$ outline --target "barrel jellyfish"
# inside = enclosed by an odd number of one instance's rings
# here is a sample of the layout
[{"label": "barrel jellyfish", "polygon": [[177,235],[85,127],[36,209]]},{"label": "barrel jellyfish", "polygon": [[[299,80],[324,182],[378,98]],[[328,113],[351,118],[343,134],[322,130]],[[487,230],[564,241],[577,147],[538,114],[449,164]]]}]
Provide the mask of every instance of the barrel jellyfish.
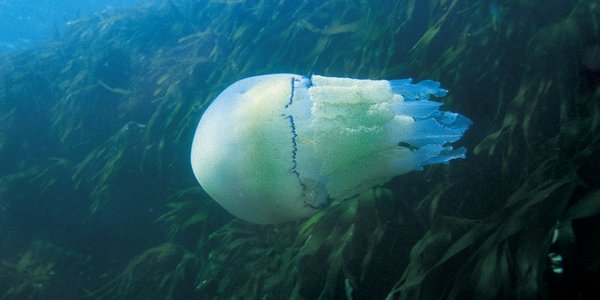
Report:
[{"label": "barrel jellyfish", "polygon": [[446,145],[460,139],[472,122],[458,113],[439,111],[442,103],[429,100],[431,96],[442,97],[448,92],[439,87],[439,83],[428,80],[413,84],[411,79],[395,80],[364,80],[313,75],[309,77],[292,74],[270,74],[243,79],[227,87],[212,103],[201,117],[195,134],[191,151],[191,162],[196,179],[207,193],[233,215],[250,222],[265,224],[296,220],[311,216],[326,206],[331,199],[351,197],[375,186],[383,184],[395,177],[431,164],[444,163],[456,158],[464,158],[466,150]]}]

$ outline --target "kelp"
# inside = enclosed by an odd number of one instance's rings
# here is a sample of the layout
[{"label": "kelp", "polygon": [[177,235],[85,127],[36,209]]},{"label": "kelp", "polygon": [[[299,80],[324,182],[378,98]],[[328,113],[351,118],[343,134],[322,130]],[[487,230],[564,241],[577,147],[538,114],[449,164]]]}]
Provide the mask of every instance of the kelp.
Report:
[{"label": "kelp", "polygon": [[[141,150],[140,139],[142,138],[141,133],[145,129],[145,125],[133,122],[129,122],[120,129],[119,132],[109,139],[105,146],[96,149],[91,152],[77,165],[73,174],[74,185],[75,189],[80,189],[85,184],[89,185],[90,195],[93,200],[89,208],[92,214],[109,199],[117,197],[120,192],[120,184],[118,178],[126,178],[128,174],[114,174],[120,172],[133,173],[133,168],[141,168],[134,163],[139,159]],[[132,177],[126,182],[121,183],[132,185]],[[144,187],[148,189],[152,187]]]},{"label": "kelp", "polygon": [[[183,298],[189,292],[185,287],[186,278],[190,273],[189,269],[195,267],[196,257],[181,246],[170,243],[166,243],[147,250],[133,259],[122,273],[114,279],[112,283],[103,289],[94,292],[92,296],[97,299],[106,299],[138,297],[154,299],[176,299]],[[149,283],[155,288],[149,289],[146,287]]]},{"label": "kelp", "polygon": [[[211,232],[218,229],[228,221],[229,217],[225,212],[208,214],[208,211],[214,210],[217,206],[203,190],[199,187],[192,187],[188,189],[178,191],[167,199],[167,206],[169,210],[159,217],[155,222],[161,225],[167,229],[167,238],[172,241],[190,240],[195,241],[196,232]],[[184,236],[187,232],[188,236],[191,233],[194,238]]]},{"label": "kelp", "polygon": [[[245,299],[429,299],[433,298],[478,299],[589,298],[599,279],[598,199],[600,154],[600,76],[582,61],[583,50],[600,43],[600,4],[589,0],[460,1],[452,0],[404,1],[267,1],[181,1],[173,0],[115,13],[100,13],[71,22],[63,39],[23,52],[0,57],[0,243],[4,263],[0,273],[4,296],[45,297],[64,287],[59,282],[77,282],[76,298]],[[211,100],[227,85],[247,76],[281,72],[379,79],[405,78],[436,79],[450,92],[444,103],[475,121],[461,143],[469,149],[466,160],[398,177],[388,184],[350,199],[336,199],[324,210],[308,220],[276,225],[255,225],[233,219],[204,193],[195,181],[189,165],[189,147],[198,119]],[[27,241],[42,239],[85,254],[57,260],[40,257],[44,247],[29,247]],[[83,261],[88,267],[89,282],[74,280]],[[41,291],[31,282],[54,282]],[[56,274],[44,278],[51,268]],[[553,271],[562,266],[563,275]]]},{"label": "kelp", "polygon": [[[86,266],[88,259],[85,255],[39,240],[35,240],[26,246],[26,250],[18,253],[5,254],[0,262],[0,299],[24,299],[57,298],[67,298],[86,295],[80,284],[88,279],[84,278],[90,275],[90,268]],[[80,276],[67,283],[61,278],[60,273],[68,273],[72,276]],[[69,262],[73,269],[64,269],[65,262]]]},{"label": "kelp", "polygon": [[0,296],[0,299],[13,299],[17,298],[26,299],[35,299],[39,297],[46,285],[49,284],[50,279],[54,272],[55,263],[41,260],[38,256],[36,249],[32,249],[22,254],[16,262],[1,261],[0,266],[1,282],[0,287],[2,287],[3,295]]},{"label": "kelp", "polygon": [[[455,299],[489,299],[493,298],[526,299],[535,297],[541,287],[540,279],[546,267],[544,259],[550,244],[550,230],[560,217],[574,191],[577,180],[573,174],[569,174],[563,178],[539,182],[539,173],[535,175],[508,199],[506,206],[502,208],[483,222],[475,223],[469,220],[442,217],[435,222],[431,230],[416,244],[411,253],[411,262],[402,278],[388,296],[389,299],[430,299],[434,298]],[[538,172],[547,172],[549,164],[540,166]],[[442,275],[452,272],[452,278]]]},{"label": "kelp", "polygon": [[[279,226],[249,225],[239,221],[233,221],[211,234],[205,242],[200,243],[197,249],[202,266],[197,282],[201,296],[217,299],[267,298],[272,299],[328,299],[342,297],[347,294],[357,298],[371,297],[378,298],[384,297],[386,280],[377,276],[379,272],[398,275],[407,263],[409,247],[420,235],[419,229],[415,229],[414,223],[419,221],[408,207],[392,213],[386,210],[393,206],[398,206],[389,190],[376,189],[349,201],[339,201],[300,226],[295,222]],[[381,254],[393,251],[393,257]],[[201,255],[210,249],[209,255]]]}]

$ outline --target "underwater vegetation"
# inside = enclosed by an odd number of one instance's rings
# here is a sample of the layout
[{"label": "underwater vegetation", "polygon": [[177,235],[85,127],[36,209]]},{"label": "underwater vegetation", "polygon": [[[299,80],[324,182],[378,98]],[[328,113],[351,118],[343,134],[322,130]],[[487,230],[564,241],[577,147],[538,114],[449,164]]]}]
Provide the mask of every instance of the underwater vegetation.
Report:
[{"label": "underwater vegetation", "polygon": [[[600,193],[600,75],[596,59],[600,36],[600,4],[591,0],[460,1],[456,0],[400,1],[331,0],[327,1],[173,1],[160,1],[128,11],[99,14],[72,22],[62,39],[39,47],[0,56],[0,299],[29,298],[120,299],[595,299],[600,276]],[[251,224],[232,217],[197,186],[189,160],[194,131],[203,112],[224,88],[245,77],[283,72],[376,79],[412,78],[440,81],[449,92],[441,109],[461,112],[475,123],[455,146],[468,148],[466,159],[409,173],[346,200],[336,199],[307,220],[270,225]]]},{"label": "underwater vegetation", "polygon": [[3,295],[3,299],[17,298],[19,296],[30,299],[34,299],[40,295],[35,291],[43,289],[48,282],[51,276],[55,274],[53,270],[54,266],[54,262],[48,262],[40,261],[36,256],[38,251],[32,250],[26,252],[20,257],[18,261],[13,263],[5,261],[0,265],[0,274],[2,274],[2,290],[6,292]]}]

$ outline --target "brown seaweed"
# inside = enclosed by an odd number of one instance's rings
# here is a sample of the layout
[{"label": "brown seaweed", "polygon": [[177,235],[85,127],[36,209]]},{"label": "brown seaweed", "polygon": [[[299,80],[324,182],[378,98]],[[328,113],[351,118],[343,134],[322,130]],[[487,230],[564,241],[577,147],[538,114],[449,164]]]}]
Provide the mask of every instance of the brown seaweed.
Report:
[{"label": "brown seaweed", "polygon": [[[600,42],[600,5],[594,0],[459,1],[455,0],[403,1],[248,1],[170,1],[112,14],[100,13],[71,23],[65,38],[33,49],[0,57],[0,278],[0,299],[52,296],[79,275],[73,271],[86,265],[94,280],[83,281],[71,292],[76,298],[231,299],[485,299],[590,298],[600,277],[598,204],[600,141],[600,89],[597,71],[585,69],[581,54]],[[352,199],[337,199],[320,213],[303,222],[261,226],[232,219],[197,186],[188,162],[192,135],[202,111],[224,87],[246,76],[280,72],[371,78],[434,78],[450,91],[445,104],[473,119],[474,124],[462,142],[470,151],[467,160],[406,175]],[[578,257],[565,266],[565,281],[553,273],[547,255],[556,246],[552,233],[561,228],[571,228],[567,237],[577,240]],[[79,230],[71,240],[47,233],[54,223]],[[65,243],[64,256],[43,256],[45,249],[63,249],[52,245]]]}]

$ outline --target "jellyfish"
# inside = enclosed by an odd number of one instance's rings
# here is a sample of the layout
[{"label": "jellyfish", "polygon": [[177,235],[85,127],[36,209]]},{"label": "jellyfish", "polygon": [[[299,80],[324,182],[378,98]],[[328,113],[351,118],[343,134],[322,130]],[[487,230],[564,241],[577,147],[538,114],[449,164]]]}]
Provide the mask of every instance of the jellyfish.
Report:
[{"label": "jellyfish", "polygon": [[325,208],[331,200],[348,198],[389,181],[395,177],[431,164],[446,163],[453,159],[465,157],[465,147],[454,148],[448,144],[459,140],[471,124],[469,119],[457,113],[438,110],[442,103],[431,100],[431,96],[442,97],[447,93],[438,82],[427,80],[414,84],[411,79],[393,80],[371,80],[318,76],[306,77],[294,74],[269,74],[242,79],[227,87],[209,106],[200,119],[191,147],[191,163],[196,179],[208,194],[234,216],[253,223],[270,224],[307,218]]}]

